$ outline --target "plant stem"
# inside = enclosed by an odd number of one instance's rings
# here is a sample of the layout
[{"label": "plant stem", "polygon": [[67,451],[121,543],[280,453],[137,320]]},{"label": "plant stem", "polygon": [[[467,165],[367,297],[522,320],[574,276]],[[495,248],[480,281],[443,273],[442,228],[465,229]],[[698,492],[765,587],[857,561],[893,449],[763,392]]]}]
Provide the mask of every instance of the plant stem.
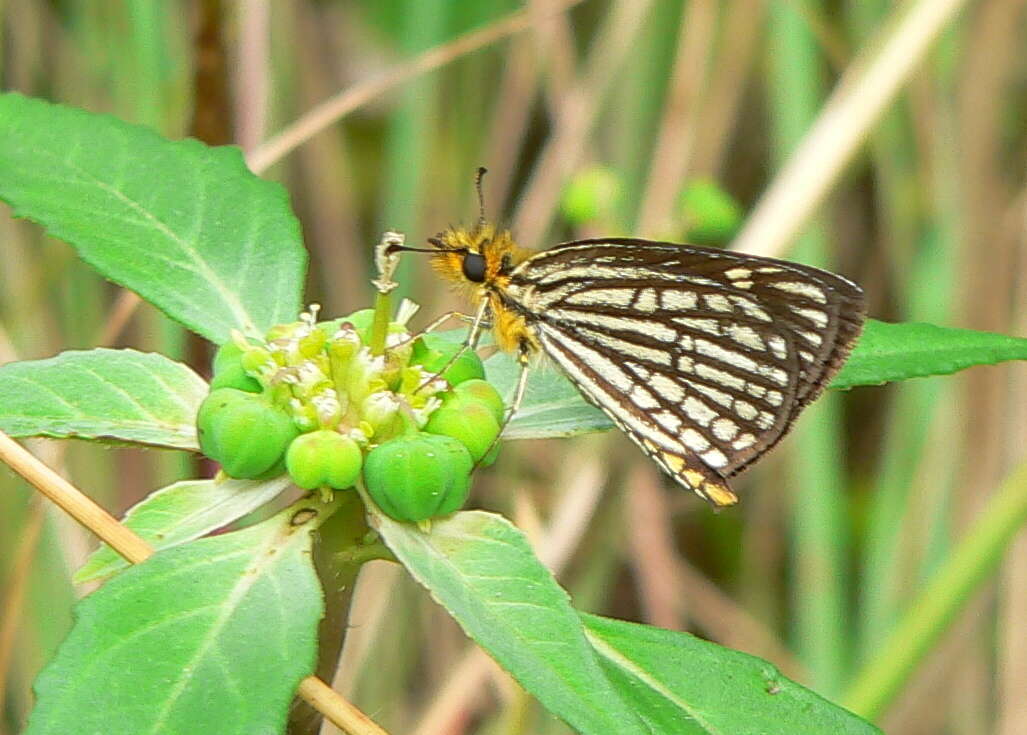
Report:
[{"label": "plant stem", "polygon": [[870,719],[878,717],[898,693],[917,665],[937,641],[980,584],[995,570],[1016,533],[1027,519],[1027,463],[1023,463],[1008,477],[951,555],[934,577],[910,605],[906,614],[874,656],[858,674],[842,700],[842,705],[857,714]]},{"label": "plant stem", "polygon": [[384,354],[389,324],[391,320],[391,292],[384,292],[378,291],[375,298],[374,313],[370,339],[370,347],[372,355],[379,355]]},{"label": "plant stem", "polygon": [[[315,675],[320,680],[330,682],[335,672],[348,628],[348,618],[355,582],[363,563],[373,558],[381,558],[383,553],[374,553],[379,545],[368,545],[363,543],[368,533],[363,504],[355,490],[336,493],[340,503],[338,510],[320,527],[313,552],[314,563],[325,593],[325,614],[319,626],[318,645],[318,660]],[[288,728],[290,735],[316,734],[321,729],[322,713],[311,706],[307,697],[296,699],[290,712]],[[373,730],[351,730],[356,733],[377,732]],[[368,553],[357,553],[366,548]]]}]

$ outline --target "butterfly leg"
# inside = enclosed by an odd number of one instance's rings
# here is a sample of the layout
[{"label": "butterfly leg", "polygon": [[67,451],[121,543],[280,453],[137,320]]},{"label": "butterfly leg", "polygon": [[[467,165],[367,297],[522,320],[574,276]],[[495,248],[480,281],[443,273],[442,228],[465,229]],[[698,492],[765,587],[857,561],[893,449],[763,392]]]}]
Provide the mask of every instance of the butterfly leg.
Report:
[{"label": "butterfly leg", "polygon": [[[474,316],[469,333],[465,341],[460,347],[442,367],[426,379],[418,386],[417,391],[423,389],[455,363],[455,361],[469,349],[475,349],[482,333],[489,323],[487,317],[489,306],[488,301],[483,299]],[[443,316],[449,318],[454,315],[463,316],[456,311]],[[425,329],[422,334],[429,330]]]},{"label": "butterfly leg", "polygon": [[[520,369],[512,400],[507,408],[503,421],[495,438],[482,456],[482,459],[488,457],[500,440],[507,427],[519,409],[524,397],[530,370],[529,366],[531,353],[527,346],[522,346],[518,356],[518,361]],[[479,466],[481,460],[475,466]]]},{"label": "butterfly leg", "polygon": [[[466,323],[474,324],[475,316],[456,311],[450,311],[439,317],[417,332],[410,335],[402,344],[415,340],[423,335],[434,331],[448,320],[453,319],[457,319]],[[483,329],[491,328],[491,324],[486,319],[482,324]]]}]

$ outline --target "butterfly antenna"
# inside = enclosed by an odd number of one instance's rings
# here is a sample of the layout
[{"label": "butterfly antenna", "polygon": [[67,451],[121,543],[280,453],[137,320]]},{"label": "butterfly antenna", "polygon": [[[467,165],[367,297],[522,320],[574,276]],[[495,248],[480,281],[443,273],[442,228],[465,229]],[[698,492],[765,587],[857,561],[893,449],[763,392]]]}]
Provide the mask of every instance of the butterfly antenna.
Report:
[{"label": "butterfly antenna", "polygon": [[478,231],[480,232],[484,227],[486,223],[485,214],[485,208],[482,184],[483,177],[487,172],[486,167],[478,167],[476,174],[475,183],[479,206],[479,210]]}]

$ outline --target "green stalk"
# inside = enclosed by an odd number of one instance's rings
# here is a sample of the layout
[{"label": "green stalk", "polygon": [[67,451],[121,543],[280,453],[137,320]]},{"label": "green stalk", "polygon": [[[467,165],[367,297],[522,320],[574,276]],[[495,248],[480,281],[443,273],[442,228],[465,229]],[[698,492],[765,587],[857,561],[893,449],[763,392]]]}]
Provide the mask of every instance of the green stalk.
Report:
[{"label": "green stalk", "polygon": [[391,301],[391,292],[380,292],[376,293],[374,308],[374,316],[372,324],[370,339],[370,350],[373,355],[382,355],[385,350],[386,340],[392,312]]},{"label": "green stalk", "polygon": [[[849,638],[846,559],[850,550],[842,468],[841,407],[839,396],[827,395],[808,411],[797,430],[797,452],[793,465],[796,489],[792,518],[792,551],[796,577],[793,590],[795,610],[794,638],[803,664],[811,674],[813,687],[829,697],[839,692],[844,682],[850,652],[846,643]],[[824,59],[805,21],[792,4],[779,2],[770,5],[768,40],[768,72],[774,152],[778,163],[794,148],[816,116],[824,97],[823,78]],[[828,245],[823,228],[814,222],[797,244],[795,258],[818,265],[828,260]]]},{"label": "green stalk", "polygon": [[[920,539],[924,528],[931,534],[928,555],[920,564],[932,570],[949,549],[951,472],[931,461],[933,457],[955,458],[952,452],[932,447],[932,428],[953,387],[943,381],[912,381],[899,387],[883,433],[882,457],[870,495],[870,506],[865,535],[861,581],[859,585],[858,658],[865,661],[892,627],[917,580],[908,565],[894,562],[920,552],[910,547],[910,539]],[[960,199],[952,155],[942,143],[926,153],[935,184],[927,189],[936,193],[936,202],[924,202],[909,108],[900,98],[893,111],[884,116],[871,137],[869,148],[877,194],[875,205],[881,213],[881,237],[889,253],[889,268],[904,289],[902,319],[945,324],[951,319],[959,227],[953,201]],[[887,17],[892,4],[879,0],[863,0],[846,5],[853,47],[861,46]],[[946,101],[953,96],[951,75],[934,98],[941,112],[934,124],[945,128],[953,117]],[[929,478],[936,478],[929,499],[911,490],[919,477],[923,484],[926,470]],[[932,514],[926,519],[914,505],[918,499]],[[920,225],[926,220],[937,224],[930,232]],[[952,49],[951,37],[939,47]]]},{"label": "green stalk", "polygon": [[[349,626],[348,621],[356,579],[364,562],[387,555],[388,551],[379,544],[365,545],[368,532],[363,504],[355,490],[338,492],[340,504],[337,510],[318,530],[313,555],[315,566],[325,591],[325,614],[319,626],[318,641],[318,660],[315,675],[330,683],[335,672]],[[312,735],[320,731],[322,715],[304,702],[296,700],[290,713],[288,735]]]},{"label": "green stalk", "polygon": [[979,587],[996,569],[1003,558],[1004,551],[1027,520],[1027,463],[1023,463],[1011,474],[993,496],[953,553],[908,608],[906,614],[875,655],[858,674],[842,700],[843,707],[871,720],[880,716],[899,692],[916,667]]}]

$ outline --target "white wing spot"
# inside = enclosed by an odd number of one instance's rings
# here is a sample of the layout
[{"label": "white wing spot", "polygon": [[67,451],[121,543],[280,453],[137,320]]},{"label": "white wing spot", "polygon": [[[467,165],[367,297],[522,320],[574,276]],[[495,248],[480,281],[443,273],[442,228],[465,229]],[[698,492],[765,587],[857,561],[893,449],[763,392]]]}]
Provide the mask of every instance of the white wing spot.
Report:
[{"label": "white wing spot", "polygon": [[730,394],[712,387],[703,385],[692,386],[695,391],[709,398],[718,404],[726,408],[731,408],[734,400]]},{"label": "white wing spot", "polygon": [[722,294],[706,294],[703,298],[705,303],[711,310],[719,312],[728,312],[732,311],[732,306],[727,297]]},{"label": "white wing spot", "polygon": [[736,368],[759,374],[763,374],[761,368],[767,368],[755,360],[741,353],[726,349],[717,344],[704,339],[696,339],[696,351],[701,354],[728,364]]},{"label": "white wing spot", "polygon": [[555,309],[548,313],[548,317],[570,324],[581,324],[636,333],[645,336],[650,336],[665,342],[672,342],[677,340],[677,331],[653,320],[639,319],[595,313],[587,311],[574,309]]},{"label": "white wing spot", "polygon": [[687,291],[671,289],[661,291],[659,295],[662,308],[667,310],[676,311],[681,311],[695,308],[697,304],[697,294],[692,291]]},{"label": "white wing spot", "polygon": [[663,411],[655,414],[653,417],[662,427],[673,433],[677,433],[682,425],[682,420],[676,415],[668,411]]},{"label": "white wing spot", "polygon": [[644,380],[648,380],[651,376],[651,372],[643,366],[630,361],[625,363],[626,367],[634,373],[638,377]]},{"label": "white wing spot", "polygon": [[768,337],[767,341],[773,355],[779,359],[787,359],[787,348],[785,339],[779,335],[773,335]]},{"label": "white wing spot", "polygon": [[660,374],[653,374],[650,384],[657,393],[667,400],[673,403],[680,403],[685,397],[685,391],[679,384],[667,376]]},{"label": "white wing spot", "polygon": [[658,349],[626,341],[604,333],[585,328],[579,328],[580,333],[587,336],[607,349],[618,353],[624,356],[628,356],[668,366],[672,365],[672,355],[668,352]]},{"label": "white wing spot", "polygon": [[784,401],[784,397],[781,392],[774,390],[766,391],[766,395],[764,399],[767,403],[773,406],[778,407],[782,405]]},{"label": "white wing spot", "polygon": [[776,281],[769,284],[771,287],[794,295],[806,297],[819,303],[827,303],[827,299],[823,290],[814,284],[806,282],[786,281]]},{"label": "white wing spot", "polygon": [[749,432],[738,437],[732,444],[733,449],[738,450],[746,449],[756,443],[756,437]]},{"label": "white wing spot", "polygon": [[646,389],[636,385],[630,392],[629,397],[636,405],[643,409],[651,409],[658,408],[660,404],[656,398]]},{"label": "white wing spot", "polygon": [[748,348],[759,351],[764,351],[766,348],[762,339],[758,333],[751,327],[734,323],[730,323],[724,330],[727,335],[737,343]]},{"label": "white wing spot", "polygon": [[588,289],[572,294],[565,299],[567,304],[591,306],[599,305],[623,307],[629,306],[636,293],[636,289],[628,288],[610,288],[606,289]]},{"label": "white wing spot", "polygon": [[700,377],[716,382],[720,384],[740,391],[745,389],[747,381],[744,379],[713,367],[708,364],[699,362],[696,366],[695,374]]},{"label": "white wing spot", "polygon": [[752,299],[732,293],[729,297],[732,303],[748,317],[769,323],[773,321],[772,317]]},{"label": "white wing spot", "polygon": [[706,452],[701,455],[702,460],[709,466],[713,468],[719,468],[725,466],[728,461],[726,455],[718,449],[714,448]]},{"label": "white wing spot", "polygon": [[690,396],[684,401],[683,408],[690,419],[701,426],[707,426],[714,419],[718,417],[718,414],[703,402],[693,396]]},{"label": "white wing spot", "polygon": [[737,267],[724,271],[725,276],[734,281],[741,279],[747,279],[752,275],[752,271],[750,269],[742,267]]},{"label": "white wing spot", "polygon": [[829,322],[829,318],[826,312],[818,309],[790,306],[792,311],[808,320],[821,329],[825,328]]},{"label": "white wing spot", "polygon": [[760,413],[756,421],[757,427],[762,430],[768,430],[774,426],[775,420],[775,416],[765,411]]},{"label": "white wing spot", "polygon": [[633,307],[636,310],[648,313],[656,312],[657,306],[657,296],[655,288],[645,288],[639,295]]},{"label": "white wing spot", "polygon": [[715,437],[721,441],[730,441],[738,434],[739,428],[737,424],[729,419],[722,417],[712,422],[711,429]]},{"label": "white wing spot", "polygon": [[738,416],[747,421],[752,421],[756,419],[759,413],[756,407],[746,401],[740,400],[735,400],[734,402],[733,409]]},{"label": "white wing spot", "polygon": [[788,375],[785,370],[770,365],[762,364],[758,368],[758,374],[762,377],[767,378],[782,386],[788,386]]},{"label": "white wing spot", "polygon": [[705,451],[711,446],[707,439],[694,429],[688,428],[682,434],[681,438],[687,448],[697,453]]}]

